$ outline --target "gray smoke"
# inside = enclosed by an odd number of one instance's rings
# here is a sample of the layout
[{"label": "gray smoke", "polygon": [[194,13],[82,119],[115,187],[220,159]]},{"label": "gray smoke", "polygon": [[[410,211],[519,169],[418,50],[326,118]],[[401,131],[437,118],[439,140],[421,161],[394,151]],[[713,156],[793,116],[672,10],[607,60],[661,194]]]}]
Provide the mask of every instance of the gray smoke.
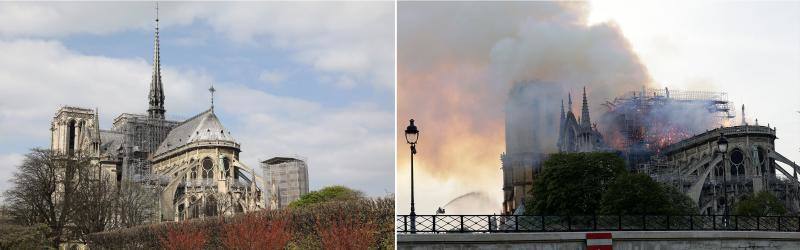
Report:
[{"label": "gray smoke", "polygon": [[[531,18],[522,23],[516,35],[502,39],[493,47],[491,55],[491,80],[500,86],[511,86],[506,114],[508,120],[507,129],[511,128],[512,135],[507,135],[508,152],[531,149],[535,152],[553,152],[555,148],[561,101],[568,105],[567,94],[571,92],[573,104],[572,109],[576,116],[580,115],[582,88],[586,86],[590,107],[590,113],[595,115],[595,122],[603,110],[600,103],[631,89],[649,85],[650,81],[646,68],[642,65],[617,26],[613,23],[605,23],[588,26],[577,17],[574,19],[536,20]],[[525,132],[525,128],[532,128]]]},{"label": "gray smoke", "polygon": [[[598,116],[602,108],[599,104],[626,91],[648,85],[651,77],[614,23],[587,24],[589,4],[577,2],[399,2],[398,7],[398,57],[397,127],[404,128],[410,118],[416,119],[421,132],[415,169],[435,179],[424,185],[448,185],[438,197],[454,197],[463,194],[463,190],[481,190],[491,198],[486,205],[496,212],[502,199],[499,154],[516,149],[505,149],[507,128],[520,128],[519,133],[508,136],[510,145],[517,144],[520,150],[552,151],[556,142],[560,103],[572,91],[575,111],[579,111],[581,87],[587,86],[592,114]],[[446,201],[418,196],[418,207],[438,207]],[[398,157],[398,172],[408,172],[409,160],[405,157]],[[406,140],[398,132],[397,149],[407,153]],[[407,190],[408,183],[398,181],[398,190]],[[518,102],[508,106],[509,96],[518,96]],[[506,115],[511,115],[510,124],[505,123]]]}]

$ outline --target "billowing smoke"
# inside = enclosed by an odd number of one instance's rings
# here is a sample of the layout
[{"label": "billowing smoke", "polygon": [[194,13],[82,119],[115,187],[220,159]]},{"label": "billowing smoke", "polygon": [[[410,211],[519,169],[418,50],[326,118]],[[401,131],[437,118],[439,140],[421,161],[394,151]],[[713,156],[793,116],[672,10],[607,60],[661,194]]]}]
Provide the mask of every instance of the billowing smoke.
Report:
[{"label": "billowing smoke", "polygon": [[[529,126],[513,136],[520,147],[548,152],[554,150],[561,102],[569,91],[573,97],[573,111],[580,114],[581,87],[586,86],[593,116],[603,110],[599,103],[629,90],[649,85],[650,77],[615,23],[587,24],[589,6],[585,3],[517,2],[400,2],[398,12],[398,127],[401,132],[410,117],[416,119],[421,132],[415,164],[418,207],[434,207],[469,190],[482,190],[496,203],[491,206],[500,209],[502,183],[499,157],[505,150],[506,111],[516,114],[510,123]],[[398,212],[406,211],[409,188],[407,146],[402,134],[398,134]],[[515,96],[515,101],[510,101],[508,96]],[[477,210],[468,212],[497,212]]]},{"label": "billowing smoke", "polygon": [[732,117],[731,106],[724,93],[684,91],[672,91],[671,95],[668,89],[651,90],[635,91],[626,96],[617,98],[612,102],[605,103],[608,109],[600,118],[601,127],[607,143],[613,148],[622,151],[644,151],[656,153],[672,144],[708,130],[728,123]]}]

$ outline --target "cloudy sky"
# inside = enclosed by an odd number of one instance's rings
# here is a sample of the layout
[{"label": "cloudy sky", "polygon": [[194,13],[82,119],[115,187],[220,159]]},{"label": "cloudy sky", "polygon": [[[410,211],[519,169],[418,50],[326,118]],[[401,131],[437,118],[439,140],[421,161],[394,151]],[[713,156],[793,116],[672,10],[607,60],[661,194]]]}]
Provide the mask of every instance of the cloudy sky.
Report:
[{"label": "cloudy sky", "polygon": [[[374,196],[392,194],[394,186],[394,3],[168,3],[160,3],[161,55],[167,119],[182,120],[210,108],[208,86],[213,83],[216,90],[216,111],[223,123],[242,144],[242,161],[251,166],[257,166],[259,161],[275,156],[298,155],[308,157],[311,189],[340,184],[355,188]],[[147,95],[152,69],[154,4],[146,2],[128,3],[0,3],[0,149],[0,191],[9,188],[7,180],[28,149],[36,147],[49,147],[49,123],[57,108],[63,105],[99,108],[101,128],[108,129],[113,118],[123,112],[146,113]]]},{"label": "cloudy sky", "polygon": [[[398,126],[405,127],[409,118],[415,118],[421,131],[415,166],[416,210],[422,214],[433,214],[436,208],[452,201],[447,213],[479,214],[499,212],[502,200],[501,155],[504,151],[504,105],[512,82],[533,81],[551,101],[536,122],[557,121],[558,101],[588,85],[590,112],[595,119],[605,108],[598,104],[642,87],[728,92],[728,99],[737,105],[746,104],[748,121],[777,127],[776,150],[793,160],[800,161],[800,97],[800,2],[717,2],[673,1],[669,2],[593,1],[588,3],[515,2],[491,3],[437,2],[433,3],[403,2],[398,3]],[[409,171],[408,146],[398,133],[398,213],[407,213],[409,209]],[[742,115],[737,111],[737,123]]]}]

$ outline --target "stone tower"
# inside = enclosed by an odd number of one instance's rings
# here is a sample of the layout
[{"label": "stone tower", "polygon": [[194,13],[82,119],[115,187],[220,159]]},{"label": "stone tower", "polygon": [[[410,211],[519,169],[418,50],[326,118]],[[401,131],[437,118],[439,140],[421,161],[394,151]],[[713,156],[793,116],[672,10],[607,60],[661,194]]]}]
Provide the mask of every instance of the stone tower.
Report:
[{"label": "stone tower", "polygon": [[72,155],[76,152],[81,151],[88,153],[96,153],[100,142],[99,133],[99,126],[96,112],[90,109],[65,106],[58,109],[51,123],[51,150],[57,153],[63,154]]}]

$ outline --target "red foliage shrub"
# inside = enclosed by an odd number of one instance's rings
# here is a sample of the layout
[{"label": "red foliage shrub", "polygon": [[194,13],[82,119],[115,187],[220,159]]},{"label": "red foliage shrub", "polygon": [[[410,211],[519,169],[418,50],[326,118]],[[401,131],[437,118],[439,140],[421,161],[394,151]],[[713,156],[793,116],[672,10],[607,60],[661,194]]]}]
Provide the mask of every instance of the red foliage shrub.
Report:
[{"label": "red foliage shrub", "polygon": [[378,233],[378,227],[373,218],[368,218],[356,215],[345,215],[340,211],[337,215],[324,218],[317,216],[316,223],[316,228],[322,242],[324,249],[340,250],[359,249],[367,249],[374,248],[376,244],[376,237]]},{"label": "red foliage shrub", "polygon": [[279,212],[275,213],[254,213],[246,214],[239,218],[223,226],[221,238],[222,244],[226,249],[244,250],[279,249],[285,249],[292,236],[291,230],[288,225],[290,215],[284,212]]},{"label": "red foliage shrub", "polygon": [[163,249],[172,250],[197,249],[202,249],[206,244],[208,240],[207,232],[201,227],[196,227],[188,223],[177,223],[168,228],[165,236],[159,237],[159,240]]},{"label": "red foliage shrub", "polygon": [[365,199],[340,202],[328,202],[298,209],[290,209],[278,211],[257,211],[228,217],[224,216],[202,219],[196,219],[180,223],[169,222],[90,234],[86,236],[89,249],[286,249],[394,249],[395,234],[394,227],[394,199]]}]

